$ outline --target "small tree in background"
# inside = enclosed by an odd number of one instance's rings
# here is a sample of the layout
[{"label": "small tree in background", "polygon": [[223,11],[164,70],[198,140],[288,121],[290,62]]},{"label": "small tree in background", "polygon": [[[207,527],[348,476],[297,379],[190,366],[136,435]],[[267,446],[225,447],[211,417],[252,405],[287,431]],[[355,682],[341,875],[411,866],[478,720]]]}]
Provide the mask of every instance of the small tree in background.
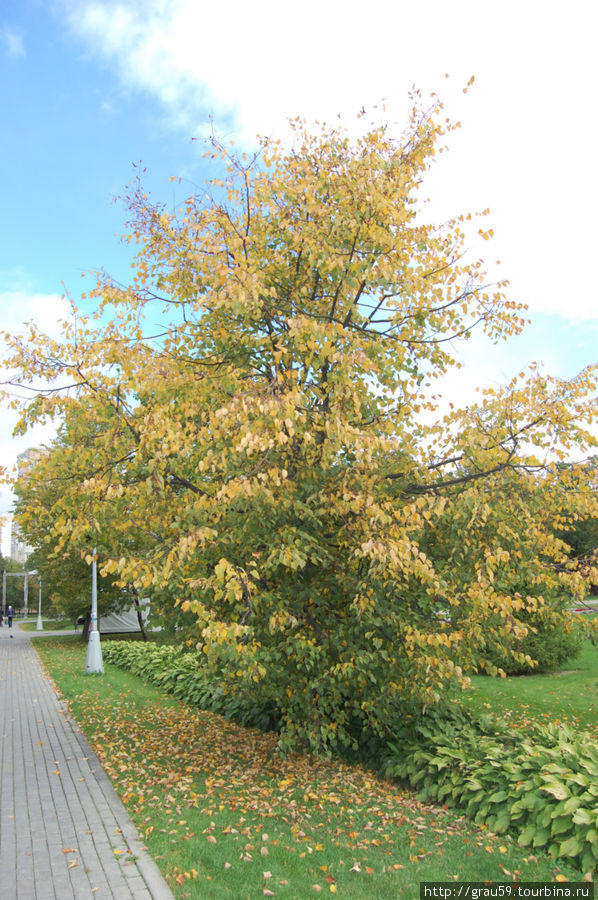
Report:
[{"label": "small tree in background", "polygon": [[[111,533],[108,519],[101,528],[98,520],[92,518],[89,499],[83,487],[89,473],[100,461],[96,453],[98,433],[105,441],[108,424],[99,418],[97,406],[89,416],[89,406],[80,400],[65,412],[65,417],[50,453],[42,455],[37,463],[15,486],[16,500],[15,513],[21,532],[35,549],[29,558],[28,565],[36,569],[42,577],[45,595],[59,614],[75,621],[84,616],[86,627],[89,621],[91,588],[91,558],[95,548],[101,557],[113,554],[114,548],[108,549]],[[138,594],[133,587],[116,583],[117,579],[107,574],[98,580],[98,608],[100,616],[136,607],[141,631],[145,635]],[[73,526],[76,519],[79,526],[65,529],[61,525],[65,513]],[[89,632],[83,627],[83,636],[86,640]],[[105,512],[114,508],[106,505]]]},{"label": "small tree in background", "polygon": [[[22,609],[24,601],[24,587],[23,578],[9,577],[6,578],[6,606],[12,605],[14,609]],[[4,557],[0,553],[0,570],[14,575],[26,571],[30,568],[28,562],[24,564],[19,563]],[[32,595],[32,586],[30,589],[30,598]],[[30,579],[31,585],[33,585],[33,579]],[[38,594],[35,594],[36,599]]]}]

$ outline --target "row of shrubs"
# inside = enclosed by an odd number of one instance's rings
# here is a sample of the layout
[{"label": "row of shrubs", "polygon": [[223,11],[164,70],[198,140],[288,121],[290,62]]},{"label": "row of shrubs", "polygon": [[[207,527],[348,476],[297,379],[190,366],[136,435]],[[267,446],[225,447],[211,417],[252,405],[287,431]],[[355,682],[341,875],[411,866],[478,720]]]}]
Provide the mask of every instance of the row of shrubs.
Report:
[{"label": "row of shrubs", "polygon": [[[463,810],[470,818],[494,832],[515,834],[521,846],[546,851],[555,859],[566,857],[579,865],[583,873],[595,870],[598,860],[598,745],[588,733],[575,734],[566,726],[537,725],[524,736],[501,720],[488,716],[475,718],[456,704],[441,711],[405,718],[395,730],[393,740],[383,745],[375,741],[377,764],[385,774],[413,787],[421,800],[449,805]],[[104,643],[104,660],[128,670],[198,708],[215,712],[246,725],[272,731],[280,725],[279,712],[268,703],[244,703],[222,692],[199,667],[197,654],[173,647],[131,642]]]},{"label": "row of shrubs", "polygon": [[225,694],[220,686],[211,680],[198,664],[197,652],[184,651],[174,646],[130,641],[111,641],[102,644],[103,659],[138,676],[180,699],[200,709],[217,713],[246,727],[254,727],[263,730],[278,730],[281,717],[272,702],[244,702],[229,694]]},{"label": "row of shrubs", "polygon": [[547,851],[554,859],[568,858],[585,873],[594,871],[598,862],[598,744],[588,732],[575,733],[567,726],[545,725],[526,726],[525,735],[503,721],[490,716],[474,718],[457,707],[453,712],[422,717],[409,724],[387,745],[381,767],[384,773],[410,785],[422,801],[444,804],[461,809],[479,825],[485,825],[494,833],[510,833],[516,835],[520,846]]}]

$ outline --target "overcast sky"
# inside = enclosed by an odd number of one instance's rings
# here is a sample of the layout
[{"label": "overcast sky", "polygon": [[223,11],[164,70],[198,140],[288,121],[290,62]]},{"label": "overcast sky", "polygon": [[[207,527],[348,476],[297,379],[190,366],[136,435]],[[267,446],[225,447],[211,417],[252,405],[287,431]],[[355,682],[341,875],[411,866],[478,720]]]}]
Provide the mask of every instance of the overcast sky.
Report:
[{"label": "overcast sky", "polygon": [[[118,201],[140,162],[147,170],[147,180],[155,199],[171,199],[170,176],[182,176],[197,184],[206,178],[197,141],[213,121],[219,133],[249,144],[256,133],[284,136],[288,116],[329,120],[385,101],[388,119],[400,129],[406,121],[410,86],[441,94],[449,114],[463,125],[425,188],[435,217],[490,207],[495,240],[484,247],[493,276],[509,278],[511,297],[528,303],[533,321],[522,338],[495,350],[478,341],[467,348],[467,368],[446,387],[465,400],[474,384],[500,383],[536,359],[552,374],[568,377],[597,358],[598,298],[592,263],[596,254],[598,194],[595,111],[597,80],[594,5],[588,1],[471,0],[371,0],[366,4],[343,0],[304,0],[299,4],[259,0],[218,4],[201,0],[38,0],[3,0],[0,12],[0,187],[3,209],[0,249],[0,327],[14,329],[27,317],[54,327],[63,307],[64,285],[75,298],[82,288],[81,272],[101,268],[126,281],[131,253],[119,241],[125,213]],[[3,412],[0,424],[0,464],[12,465],[17,452],[49,436],[40,432],[14,441],[10,416]],[[10,509],[11,495],[3,491],[0,512]],[[460,90],[473,74],[476,82],[466,97]]]}]

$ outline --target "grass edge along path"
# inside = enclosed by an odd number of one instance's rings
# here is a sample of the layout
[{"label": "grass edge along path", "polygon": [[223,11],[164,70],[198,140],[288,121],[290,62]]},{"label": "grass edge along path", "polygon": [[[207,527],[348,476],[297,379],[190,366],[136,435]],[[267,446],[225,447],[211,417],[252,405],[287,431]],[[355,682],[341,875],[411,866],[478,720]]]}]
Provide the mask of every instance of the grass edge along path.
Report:
[{"label": "grass edge along path", "polygon": [[175,894],[181,900],[211,897],[241,900],[273,895],[298,900],[319,894],[350,898],[417,898],[421,881],[528,881],[579,880],[579,873],[542,856],[522,851],[510,838],[491,834],[445,808],[421,805],[410,793],[360,767],[299,756],[283,759],[274,754],[275,735],[244,728],[211,713],[199,711],[170,697],[131,674],[107,664],[104,676],[84,675],[85,648],[79,638],[47,637],[33,643],[60,693],[95,750],[140,833]]},{"label": "grass edge along path", "polygon": [[[59,619],[55,620],[51,619],[42,619],[43,631],[51,632],[56,631],[77,631],[77,629],[71,620]],[[37,632],[37,618],[30,617],[25,620],[18,619],[16,622],[20,629],[27,632]],[[81,634],[82,626],[78,625],[78,632],[79,638],[82,639]]]}]

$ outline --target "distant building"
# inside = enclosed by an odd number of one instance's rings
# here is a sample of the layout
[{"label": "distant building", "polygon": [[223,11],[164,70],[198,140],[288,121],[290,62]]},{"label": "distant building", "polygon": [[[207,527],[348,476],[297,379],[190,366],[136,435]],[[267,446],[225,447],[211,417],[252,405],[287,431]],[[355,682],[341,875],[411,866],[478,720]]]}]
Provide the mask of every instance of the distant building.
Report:
[{"label": "distant building", "polygon": [[24,565],[27,558],[31,553],[33,548],[22,539],[19,528],[15,520],[12,520],[11,537],[11,544],[10,557],[13,561]]},{"label": "distant building", "polygon": [[[27,544],[22,537],[18,525],[13,518],[11,530],[11,545],[10,558],[14,561],[23,565],[34,548]],[[39,459],[48,452],[45,448],[29,448],[17,456],[17,478],[20,479],[26,477],[35,463]]]}]

